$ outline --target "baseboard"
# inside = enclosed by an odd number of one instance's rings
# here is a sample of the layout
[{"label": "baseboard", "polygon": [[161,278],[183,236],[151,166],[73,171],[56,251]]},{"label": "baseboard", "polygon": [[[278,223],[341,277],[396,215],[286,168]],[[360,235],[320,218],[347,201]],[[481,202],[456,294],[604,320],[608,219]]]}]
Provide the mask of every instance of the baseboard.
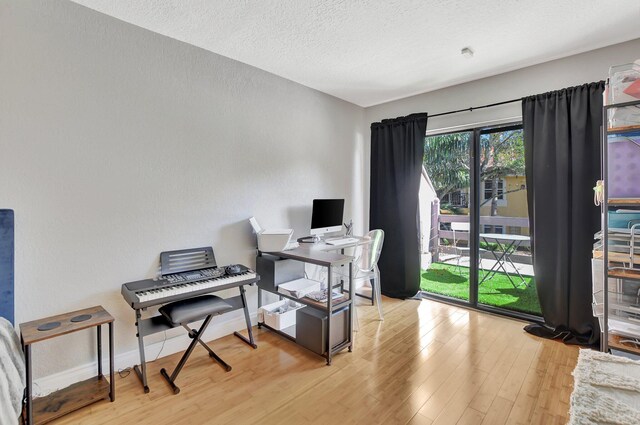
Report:
[{"label": "baseboard", "polygon": [[[97,374],[97,366],[94,362],[82,365],[34,380],[33,393],[34,397],[41,397],[77,382],[88,379]],[[145,356],[148,361],[154,360],[156,356],[163,357],[179,352],[183,352],[191,340],[185,331],[183,334],[167,339],[164,343],[161,341],[145,345]],[[243,315],[228,321],[216,323],[208,328],[202,340],[211,341],[247,328]],[[115,371],[127,368],[139,363],[139,353],[137,349],[114,355]],[[108,348],[103,345],[103,373],[108,375],[109,367]],[[257,316],[255,312],[250,317],[253,325],[257,324]]]}]

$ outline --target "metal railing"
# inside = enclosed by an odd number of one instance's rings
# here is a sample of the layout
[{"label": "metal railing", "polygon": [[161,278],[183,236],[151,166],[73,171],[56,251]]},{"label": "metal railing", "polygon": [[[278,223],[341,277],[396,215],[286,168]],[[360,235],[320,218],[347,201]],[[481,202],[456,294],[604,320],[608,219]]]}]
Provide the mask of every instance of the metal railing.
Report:
[{"label": "metal railing", "polygon": [[[504,230],[508,227],[529,228],[529,220],[525,217],[484,216],[480,216],[480,226],[486,225],[501,226]],[[438,217],[438,224],[449,224],[453,222],[469,222],[470,217],[467,215],[456,215],[440,214]],[[436,239],[453,239],[453,231],[449,230],[443,230],[438,226]],[[456,232],[456,240],[469,240],[469,232]],[[530,246],[530,242],[522,242],[521,246]],[[507,230],[503,233],[509,233]]]},{"label": "metal railing", "polygon": [[[469,222],[470,217],[467,215],[451,215],[439,213],[439,204],[436,202],[432,207],[432,211],[430,235],[430,242],[429,246],[433,261],[439,261],[440,254],[456,254],[456,251],[452,244],[453,240],[453,231],[446,229],[446,227],[450,228],[450,224],[454,222]],[[485,225],[502,226],[504,233],[514,232],[507,227],[523,229],[529,227],[529,219],[525,217],[481,216],[480,221],[481,226]],[[529,253],[519,251],[510,257],[516,262],[526,264],[532,264],[532,259]],[[456,242],[469,240],[469,232],[456,231]],[[524,241],[519,246],[523,248],[527,248],[531,246],[530,241]],[[446,239],[450,244],[443,244],[441,239]]]}]

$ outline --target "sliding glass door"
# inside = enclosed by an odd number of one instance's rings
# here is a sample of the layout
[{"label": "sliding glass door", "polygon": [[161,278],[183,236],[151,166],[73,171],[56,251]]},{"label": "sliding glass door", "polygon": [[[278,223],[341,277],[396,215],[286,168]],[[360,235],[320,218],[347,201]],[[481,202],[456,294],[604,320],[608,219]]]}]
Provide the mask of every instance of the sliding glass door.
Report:
[{"label": "sliding glass door", "polygon": [[529,232],[529,224],[526,187],[523,131],[520,125],[481,130],[478,149],[479,157],[479,196],[478,200],[479,224],[478,235],[479,247],[478,288],[478,303],[489,307],[509,310],[514,312],[541,316],[540,308],[535,286]]},{"label": "sliding glass door", "polygon": [[[471,151],[473,132],[467,131],[426,137],[425,144],[424,169],[420,195],[421,223],[423,246],[421,280],[421,289],[427,293],[455,300],[469,302],[471,273],[470,215],[471,207]],[[430,212],[428,221],[424,219],[426,209]],[[429,240],[429,247],[425,246],[424,240]]]},{"label": "sliding glass door", "polygon": [[422,212],[423,256],[421,288],[427,295],[465,303],[475,307],[518,315],[541,316],[535,287],[529,234],[526,186],[524,171],[524,144],[521,124],[498,127],[473,129],[469,131],[428,136],[425,141],[424,174],[420,205],[421,211],[429,210],[429,220]]}]

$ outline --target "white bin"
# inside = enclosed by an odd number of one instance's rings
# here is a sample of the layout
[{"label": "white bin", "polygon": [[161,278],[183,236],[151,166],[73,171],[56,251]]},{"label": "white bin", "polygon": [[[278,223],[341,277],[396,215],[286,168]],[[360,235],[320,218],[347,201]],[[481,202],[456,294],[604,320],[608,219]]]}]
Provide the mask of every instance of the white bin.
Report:
[{"label": "white bin", "polygon": [[[303,305],[290,300],[283,300],[270,304],[266,305],[258,309],[258,321],[265,324],[270,327],[278,330],[282,330],[296,324],[296,310],[303,307]],[[278,312],[281,308],[286,306],[288,303],[289,307],[288,310],[284,312]]]}]

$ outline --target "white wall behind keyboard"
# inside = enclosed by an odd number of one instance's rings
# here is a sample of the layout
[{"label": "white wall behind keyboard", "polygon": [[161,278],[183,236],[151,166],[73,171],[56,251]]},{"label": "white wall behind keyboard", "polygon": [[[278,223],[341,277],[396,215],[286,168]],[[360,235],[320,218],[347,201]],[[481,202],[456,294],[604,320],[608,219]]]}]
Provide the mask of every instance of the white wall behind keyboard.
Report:
[{"label": "white wall behind keyboard", "polygon": [[[0,1],[0,94],[0,205],[16,212],[16,323],[101,304],[116,317],[116,352],[128,353],[136,349],[134,314],[120,296],[121,283],[155,276],[161,251],[213,245],[219,264],[241,263],[254,267],[256,242],[247,218],[257,216],[264,227],[294,227],[296,238],[309,233],[311,207],[313,198],[346,198],[345,220],[351,218],[362,228],[365,224],[363,201],[364,109],[255,68],[123,22],[70,2]],[[94,332],[82,332],[34,345],[35,379],[95,360]],[[214,324],[242,318],[240,311],[216,318]],[[249,288],[249,302],[255,315],[256,288]],[[161,340],[163,333],[149,338],[149,344]],[[185,334],[180,330],[173,330],[168,337]]]}]

